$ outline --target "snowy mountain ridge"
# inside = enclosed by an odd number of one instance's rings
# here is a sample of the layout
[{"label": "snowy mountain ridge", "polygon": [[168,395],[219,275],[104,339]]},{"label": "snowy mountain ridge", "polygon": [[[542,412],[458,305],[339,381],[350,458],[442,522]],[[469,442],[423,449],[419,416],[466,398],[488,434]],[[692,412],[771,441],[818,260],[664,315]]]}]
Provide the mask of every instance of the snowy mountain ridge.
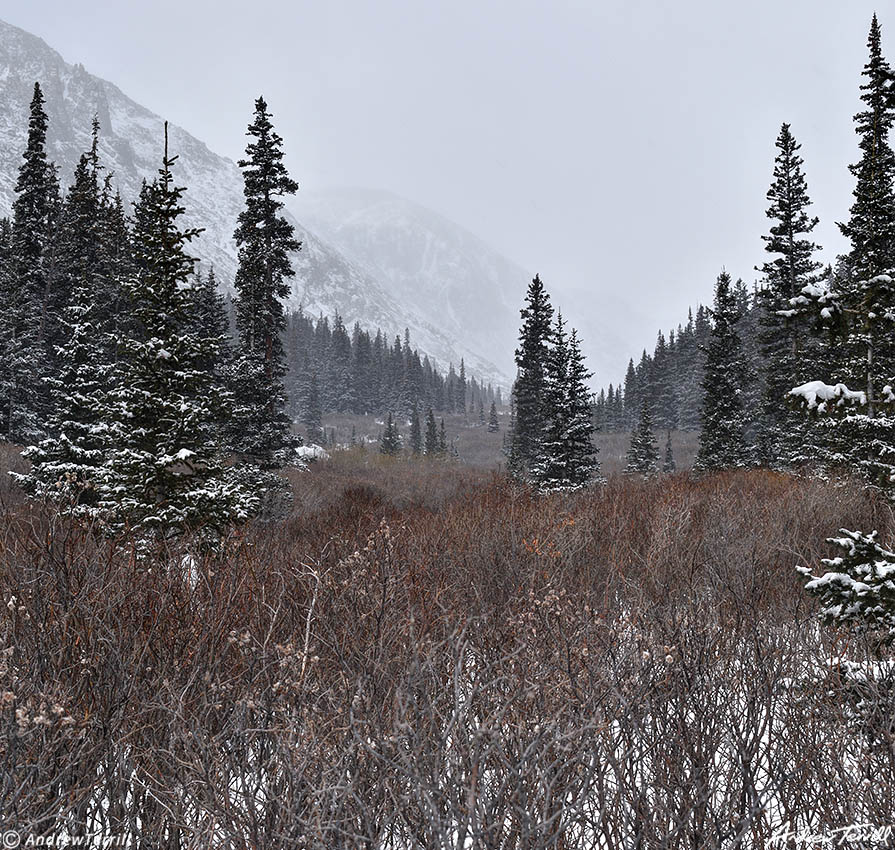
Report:
[{"label": "snowy mountain ridge", "polygon": [[[152,180],[161,164],[164,120],[127,97],[116,85],[89,74],[82,64],[70,64],[39,38],[0,20],[0,215],[10,215],[14,187],[27,135],[28,106],[37,80],[43,89],[49,121],[48,140],[49,154],[58,166],[62,185],[67,187],[80,154],[89,148],[92,121],[95,114],[101,124],[100,155],[128,208],[138,196],[142,180]],[[457,323],[445,328],[440,317],[391,291],[392,282],[379,277],[371,267],[364,267],[293,219],[303,249],[291,257],[296,273],[288,306],[314,316],[340,314],[349,328],[356,322],[373,331],[377,326],[393,338],[409,329],[412,342],[444,368],[465,358],[469,372],[507,387],[508,369],[495,366],[497,358],[478,348],[465,335],[453,334]],[[241,173],[234,162],[211,151],[206,145],[181,128],[169,124],[169,152],[178,157],[174,170],[176,184],[186,186],[184,225],[205,228],[191,246],[204,265],[213,264],[224,289],[231,287],[237,264],[237,250],[232,236],[243,200]],[[246,121],[252,104],[246,104]]]},{"label": "snowy mountain ridge", "polygon": [[405,303],[412,303],[428,322],[436,323],[453,338],[460,338],[507,371],[511,371],[519,319],[519,310],[531,275],[512,263],[470,232],[437,213],[391,193],[367,189],[343,188],[301,193],[290,204],[295,214],[347,257],[379,280],[388,281],[389,291]]}]

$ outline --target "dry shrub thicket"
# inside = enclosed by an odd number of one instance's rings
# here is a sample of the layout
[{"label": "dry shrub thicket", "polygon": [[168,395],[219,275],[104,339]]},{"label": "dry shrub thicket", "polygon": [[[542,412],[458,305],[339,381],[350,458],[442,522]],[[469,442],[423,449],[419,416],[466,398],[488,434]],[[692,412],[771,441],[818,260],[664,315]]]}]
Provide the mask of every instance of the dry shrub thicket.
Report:
[{"label": "dry shrub thicket", "polygon": [[151,848],[712,848],[772,846],[775,831],[893,821],[895,788],[892,711],[880,710],[884,685],[843,675],[842,657],[864,661],[861,643],[820,626],[793,565],[814,564],[827,551],[822,540],[841,525],[892,530],[889,508],[859,490],[761,472],[723,474],[696,481],[683,474],[648,483],[618,478],[586,494],[538,498],[495,475],[450,466],[371,461],[347,453],[296,478],[297,512],[280,526],[257,525],[231,538],[225,559],[201,559],[192,579],[182,568],[185,547],[142,561],[126,540],[104,541],[0,492],[0,822],[25,834],[125,836],[131,846]]}]

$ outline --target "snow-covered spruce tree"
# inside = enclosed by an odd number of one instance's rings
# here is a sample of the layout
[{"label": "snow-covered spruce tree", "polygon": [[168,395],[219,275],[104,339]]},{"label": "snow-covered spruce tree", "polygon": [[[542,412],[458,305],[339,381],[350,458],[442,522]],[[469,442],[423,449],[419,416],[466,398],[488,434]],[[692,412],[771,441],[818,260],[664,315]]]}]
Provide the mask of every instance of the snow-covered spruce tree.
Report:
[{"label": "snow-covered spruce tree", "polygon": [[664,458],[662,468],[663,473],[669,474],[676,471],[676,465],[674,456],[670,429],[667,433],[667,435]]},{"label": "snow-covered spruce tree", "polygon": [[[297,184],[289,176],[283,163],[282,139],[274,130],[265,100],[260,96],[255,103],[254,119],[246,131],[252,140],[246,148],[247,158],[239,161],[244,177],[245,207],[239,216],[234,238],[238,247],[238,267],[234,283],[237,294],[235,302],[238,339],[234,356],[234,393],[235,401],[230,448],[241,458],[265,472],[278,470],[293,457],[300,441],[292,432],[292,423],[286,412],[286,399],[283,379],[287,370],[281,336],[287,326],[282,301],[290,292],[289,279],[294,276],[288,252],[300,250],[301,245],[294,237],[294,227],[282,216],[283,196],[297,192]],[[277,475],[266,475],[264,486],[277,488]]]},{"label": "snow-covered spruce tree", "polygon": [[636,474],[650,479],[659,473],[659,454],[652,427],[652,421],[648,399],[643,398],[637,423],[632,431],[629,449],[627,454],[625,474]]},{"label": "snow-covered spruce tree", "polygon": [[543,440],[531,471],[532,480],[541,491],[575,490],[588,485],[600,472],[592,437],[594,429],[591,405],[591,395],[586,382],[591,376],[584,365],[579,342],[575,330],[567,337],[562,315],[558,313],[551,337],[551,344],[545,370],[546,384],[544,401],[548,417]]},{"label": "snow-covered spruce tree", "polygon": [[166,126],[164,159],[157,179],[142,192],[134,230],[135,270],[123,283],[133,312],[133,332],[118,342],[123,358],[117,363],[104,415],[107,423],[105,481],[100,504],[112,528],[137,530],[143,539],[162,540],[182,532],[199,530],[213,538],[228,526],[246,519],[259,508],[258,497],[228,480],[214,442],[220,418],[228,413],[228,398],[203,365],[216,356],[223,342],[219,337],[199,335],[195,330],[194,259],[186,253],[186,246],[199,231],[179,229],[183,190],[174,184],[171,168],[177,157],[169,157]]},{"label": "snow-covered spruce tree", "polygon": [[59,213],[59,190],[55,167],[48,161],[46,151],[47,119],[41,87],[36,83],[31,103],[27,143],[15,188],[8,261],[0,272],[0,352],[3,358],[0,377],[0,432],[13,442],[30,443],[45,433],[50,401],[44,380],[50,375],[54,342],[59,342],[51,335],[57,330],[57,283],[53,263],[54,233]]},{"label": "snow-covered spruce tree", "polygon": [[103,296],[108,294],[109,282],[104,280],[103,199],[100,189],[96,131],[91,152],[82,156],[75,171],[73,183],[65,199],[57,235],[57,250],[60,273],[68,278],[66,285],[71,294],[70,302],[63,312],[63,329],[67,337],[57,351],[57,375],[48,379],[52,404],[48,424],[49,436],[24,452],[32,464],[30,473],[16,477],[20,486],[35,499],[53,501],[75,515],[94,516],[103,491],[106,471],[104,467],[107,436],[102,416],[112,364],[103,357],[107,350],[104,339],[108,329],[102,315]]},{"label": "snow-covered spruce tree", "polygon": [[776,141],[777,152],[773,173],[773,181],[767,194],[770,205],[766,214],[773,222],[768,236],[763,236],[766,251],[774,257],[760,267],[763,277],[759,298],[761,309],[759,339],[764,377],[764,397],[762,401],[762,427],[759,439],[759,451],[762,463],[783,468],[811,459],[811,431],[806,420],[789,406],[781,403],[788,391],[803,380],[813,349],[810,324],[804,312],[795,308],[792,301],[818,282],[821,263],[814,258],[821,247],[809,238],[819,220],[806,212],[810,205],[800,148],[788,125],[784,122]]},{"label": "snow-covered spruce tree", "polygon": [[738,309],[729,274],[723,270],[716,281],[712,329],[707,347],[704,371],[704,393],[701,416],[702,424],[699,447],[694,464],[696,471],[707,471],[751,465],[751,453],[745,442],[744,433],[746,425],[742,394],[742,388],[745,380],[741,341],[737,332]]},{"label": "snow-covered spruce tree", "polygon": [[401,438],[395,421],[391,412],[389,412],[387,418],[385,429],[382,434],[380,441],[380,453],[390,456],[395,456],[399,454],[401,450]]},{"label": "snow-covered spruce tree", "polygon": [[893,73],[881,50],[881,28],[874,13],[868,39],[869,57],[861,75],[867,79],[861,86],[861,99],[865,108],[855,116],[855,130],[860,139],[861,159],[849,168],[856,180],[849,221],[838,226],[851,243],[850,265],[853,281],[867,280],[891,268],[895,246],[895,199],[892,194],[895,177],[895,157],[889,139],[895,113],[890,86]]},{"label": "snow-covered spruce tree", "polygon": [[439,453],[439,442],[435,419],[433,409],[430,407],[427,411],[424,450],[426,457],[433,457]]},{"label": "snow-covered spruce tree", "polygon": [[[850,221],[840,226],[853,245],[846,263],[800,307],[819,307],[821,318],[841,328],[843,341],[836,347],[843,355],[832,362],[832,380],[811,380],[792,389],[789,396],[812,413],[830,416],[828,463],[860,473],[866,481],[882,489],[890,499],[895,497],[895,396],[895,282],[890,271],[895,265],[895,201],[893,194],[895,162],[888,138],[894,117],[890,90],[891,70],[882,56],[880,26],[874,15],[868,43],[870,56],[862,75],[867,79],[861,88],[865,109],[855,117],[862,155],[858,164],[851,167],[856,183]],[[895,555],[876,544],[876,533],[843,530],[833,541],[844,553],[823,563],[831,569],[821,577],[812,576],[808,570],[800,570],[811,579],[806,588],[821,599],[827,619],[839,623],[858,623],[869,630],[890,634],[895,617],[895,598],[891,584],[895,569]]]},{"label": "snow-covered spruce tree", "polygon": [[854,626],[863,631],[869,631],[889,643],[895,636],[895,554],[880,546],[876,541],[877,531],[868,534],[841,529],[839,538],[830,538],[828,542],[836,545],[841,551],[837,557],[821,560],[828,571],[820,576],[814,576],[809,568],[798,568],[799,572],[809,579],[805,589],[820,600],[823,619],[834,625]]},{"label": "snow-covered spruce tree", "polygon": [[515,405],[515,419],[510,440],[508,463],[511,473],[517,477],[527,479],[530,475],[532,466],[537,460],[545,434],[548,418],[548,412],[545,400],[547,381],[545,369],[548,358],[548,342],[552,331],[553,311],[548,294],[537,274],[528,287],[525,307],[521,310],[522,326],[520,330],[520,343],[515,353],[517,368],[517,376],[513,388],[513,397]]},{"label": "snow-covered spruce tree", "polygon": [[490,409],[487,428],[489,433],[494,433],[500,431],[500,425],[495,402],[492,402]]},{"label": "snow-covered spruce tree", "polygon": [[863,393],[860,413],[837,419],[829,432],[830,464],[846,466],[860,471],[870,482],[889,489],[895,479],[895,425],[890,388],[895,370],[895,287],[892,276],[895,265],[895,161],[889,139],[895,111],[889,88],[891,69],[881,53],[880,28],[874,15],[868,42],[870,56],[863,72],[866,81],[861,87],[864,110],[855,116],[856,131],[860,138],[861,160],[850,168],[856,180],[849,221],[840,227],[852,244],[845,273],[833,277],[837,287],[826,313],[841,317],[845,326],[844,340],[836,347],[841,355],[834,364],[833,378],[855,392]]},{"label": "snow-covered spruce tree", "polygon": [[895,386],[895,285],[891,271],[895,265],[895,159],[888,139],[895,112],[888,88],[892,70],[882,55],[880,26],[874,15],[868,42],[870,56],[862,74],[867,80],[861,87],[864,110],[855,116],[856,131],[860,138],[861,160],[850,168],[856,179],[850,220],[840,228],[853,244],[847,259],[828,280],[809,288],[806,297],[793,300],[800,309],[819,309],[819,318],[833,325],[839,333],[829,381],[815,376],[792,390],[790,396],[814,413],[828,414],[825,445],[827,465],[859,472],[865,480],[891,493],[895,490],[895,399],[891,388]]}]

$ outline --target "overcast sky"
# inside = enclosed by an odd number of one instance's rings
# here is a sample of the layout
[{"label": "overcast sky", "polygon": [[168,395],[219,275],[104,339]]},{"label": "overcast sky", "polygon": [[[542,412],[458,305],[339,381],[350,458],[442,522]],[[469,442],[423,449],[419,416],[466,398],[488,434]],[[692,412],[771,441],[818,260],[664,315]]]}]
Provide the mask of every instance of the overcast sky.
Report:
[{"label": "overcast sky", "polygon": [[[523,267],[540,273],[571,322],[593,334],[623,327],[631,353],[654,343],[656,331],[685,319],[688,304],[710,300],[713,281],[721,266],[751,282],[760,261],[775,138],[782,121],[790,121],[801,148],[826,260],[845,247],[834,222],[846,217],[853,183],[846,166],[858,157],[853,125],[873,3],[856,0],[675,0],[544,0],[279,0],[231,3],[226,0],[80,0],[2,0],[0,17],[42,37],[69,61],[82,61],[90,72],[115,82],[127,94],[234,159],[241,155],[254,97],[265,94],[286,143],[290,170],[304,188],[349,185],[388,189],[439,211],[478,234]],[[880,8],[886,54],[895,58],[895,10]]]}]

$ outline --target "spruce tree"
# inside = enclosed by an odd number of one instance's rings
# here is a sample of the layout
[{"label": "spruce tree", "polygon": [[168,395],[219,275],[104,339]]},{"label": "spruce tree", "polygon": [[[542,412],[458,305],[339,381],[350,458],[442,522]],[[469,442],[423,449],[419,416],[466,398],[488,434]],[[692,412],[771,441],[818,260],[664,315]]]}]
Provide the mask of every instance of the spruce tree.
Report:
[{"label": "spruce tree", "polygon": [[636,425],[632,431],[629,449],[627,455],[625,473],[640,475],[646,478],[654,477],[659,472],[659,457],[658,450],[653,433],[650,406],[647,399],[642,398],[640,412]]},{"label": "spruce tree", "polygon": [[439,441],[433,409],[430,407],[427,412],[424,450],[427,457],[432,457],[438,454],[439,450]]},{"label": "spruce tree", "polygon": [[391,456],[395,456],[399,454],[401,450],[401,438],[395,421],[391,412],[389,412],[385,429],[380,440],[380,452],[385,455]]},{"label": "spruce tree", "polygon": [[855,129],[860,138],[861,159],[849,168],[856,180],[849,221],[838,226],[851,243],[850,263],[853,281],[868,280],[892,267],[895,247],[895,199],[892,194],[895,177],[895,158],[889,140],[895,109],[891,92],[892,71],[881,50],[881,28],[874,13],[868,39],[869,58],[862,73],[866,80],[861,86],[861,99],[865,108],[855,116]]},{"label": "spruce tree", "polygon": [[532,467],[532,479],[542,491],[574,490],[589,484],[599,470],[592,438],[594,429],[587,381],[591,376],[584,365],[576,332],[567,337],[562,317],[559,313],[552,334],[548,360],[545,365],[546,384],[544,401],[549,417],[537,460]]},{"label": "spruce tree", "polygon": [[27,143],[15,188],[8,263],[2,273],[2,312],[0,316],[0,341],[3,364],[0,380],[0,430],[13,442],[32,442],[44,432],[50,404],[44,380],[49,377],[54,353],[53,346],[61,341],[58,332],[58,311],[65,303],[59,295],[53,260],[55,229],[59,213],[59,191],[55,168],[46,156],[47,115],[44,110],[44,98],[40,85],[36,83],[31,103]]},{"label": "spruce tree", "polygon": [[[637,421],[638,413],[641,407],[640,382],[632,357],[627,368],[624,384],[623,407],[623,420],[617,424],[620,429],[634,427]],[[616,393],[622,392],[620,386]]]},{"label": "spruce tree", "polygon": [[227,414],[228,400],[202,365],[215,355],[223,340],[194,332],[193,258],[186,253],[186,247],[199,231],[180,229],[178,221],[184,211],[181,201],[184,190],[174,185],[171,169],[177,158],[168,156],[166,124],[164,159],[157,180],[144,190],[135,220],[135,271],[124,283],[133,312],[134,332],[120,341],[123,357],[117,364],[104,416],[107,427],[105,481],[99,503],[114,528],[127,528],[162,539],[184,531],[199,530],[214,537],[229,525],[245,520],[258,508],[257,494],[244,492],[226,479],[214,442],[220,419]]},{"label": "spruce tree", "polygon": [[238,247],[238,267],[234,283],[238,341],[234,367],[235,404],[232,449],[264,470],[276,470],[289,460],[300,441],[292,434],[291,421],[285,411],[286,401],[283,380],[286,370],[281,336],[286,326],[282,300],[290,294],[289,279],[295,275],[289,259],[289,252],[298,251],[302,245],[294,238],[294,228],[281,213],[284,205],[282,198],[297,191],[297,184],[289,176],[283,163],[282,139],[274,130],[266,102],[261,96],[256,100],[254,118],[246,134],[252,138],[246,149],[247,158],[238,161],[244,177],[245,207],[239,216],[234,238]]},{"label": "spruce tree", "polygon": [[664,459],[662,469],[663,473],[669,474],[675,472],[676,468],[672,444],[671,431],[669,430],[667,434]]},{"label": "spruce tree", "polygon": [[305,425],[308,443],[320,445],[324,442],[325,437],[322,427],[322,416],[320,394],[317,376],[316,372],[311,374],[304,406],[303,424]]},{"label": "spruce tree", "polygon": [[[868,42],[870,56],[863,72],[862,98],[865,108],[855,116],[856,131],[860,138],[861,160],[850,168],[856,180],[850,219],[840,227],[853,246],[845,263],[838,264],[828,283],[822,280],[805,299],[836,332],[836,344],[829,348],[838,355],[832,362],[819,363],[811,380],[794,387],[789,396],[815,412],[839,412],[847,414],[826,421],[825,460],[829,466],[848,468],[861,474],[867,480],[891,492],[895,474],[895,419],[892,414],[895,401],[891,389],[895,384],[895,283],[890,272],[895,265],[895,200],[893,193],[895,162],[889,140],[895,110],[890,91],[891,69],[882,55],[880,26],[874,15]],[[830,383],[816,372],[828,371]]]},{"label": "spruce tree", "polygon": [[419,411],[419,405],[415,404],[411,415],[410,438],[410,447],[413,455],[417,456],[421,454],[423,449],[421,425]]},{"label": "spruce tree", "polygon": [[437,454],[443,456],[447,454],[448,448],[444,418],[441,418],[440,422],[438,438],[438,449]]},{"label": "spruce tree", "polygon": [[520,332],[520,343],[516,353],[517,376],[513,388],[513,396],[515,403],[515,422],[511,438],[509,464],[511,470],[517,477],[527,478],[539,454],[548,423],[548,411],[544,401],[547,382],[545,370],[548,354],[548,343],[552,330],[553,311],[549,297],[537,274],[527,289],[526,306],[521,310],[522,326]]},{"label": "spruce tree", "polygon": [[488,432],[494,433],[500,430],[500,425],[495,402],[492,402],[490,409],[488,423]]},{"label": "spruce tree", "polygon": [[839,556],[829,559],[822,559],[822,564],[830,569],[820,576],[814,576],[809,568],[797,567],[798,572],[809,579],[805,589],[820,600],[823,618],[832,625],[856,627],[860,631],[870,632],[887,644],[895,638],[895,554],[879,545],[876,540],[878,532],[865,533],[840,529],[841,538],[830,538],[827,542],[838,546]]},{"label": "spruce tree", "polygon": [[749,466],[751,456],[744,439],[746,422],[743,405],[742,390],[745,380],[741,341],[737,332],[738,310],[729,274],[724,270],[717,279],[712,315],[714,320],[706,353],[703,388],[702,425],[699,447],[694,465],[695,470],[711,470]]},{"label": "spruce tree", "polygon": [[809,437],[804,419],[782,401],[789,390],[802,382],[810,354],[810,328],[806,326],[804,312],[794,307],[794,299],[802,298],[804,289],[816,284],[822,264],[814,258],[820,247],[809,238],[819,220],[806,212],[810,205],[800,148],[788,125],[784,122],[776,141],[777,152],[772,183],[766,196],[771,203],[766,216],[774,222],[768,235],[763,237],[766,252],[774,256],[762,265],[763,287],[760,293],[761,321],[759,337],[764,376],[764,397],[762,403],[762,428],[759,444],[762,462],[776,466],[788,466],[805,459],[805,444]]},{"label": "spruce tree", "polygon": [[99,186],[96,127],[92,151],[82,156],[75,171],[74,182],[66,197],[57,234],[57,253],[71,295],[70,302],[63,312],[61,330],[66,335],[57,352],[57,374],[48,380],[52,402],[48,422],[50,435],[25,453],[31,462],[31,471],[18,479],[20,486],[34,498],[56,502],[77,515],[96,516],[105,477],[106,424],[102,420],[107,388],[111,377],[111,361],[103,360],[106,349],[104,338],[109,332],[102,306],[109,290],[108,282],[103,280],[103,200]]}]

